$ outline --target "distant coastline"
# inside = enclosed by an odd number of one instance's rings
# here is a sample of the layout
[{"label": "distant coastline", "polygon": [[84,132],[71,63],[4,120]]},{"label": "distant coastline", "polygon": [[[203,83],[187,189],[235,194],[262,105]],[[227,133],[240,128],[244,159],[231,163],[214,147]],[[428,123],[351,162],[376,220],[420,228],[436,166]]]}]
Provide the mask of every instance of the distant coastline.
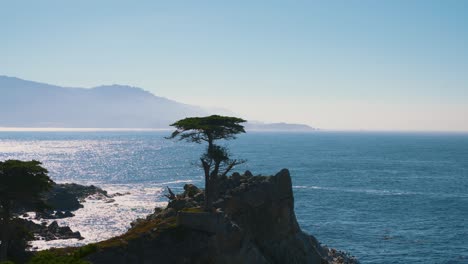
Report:
[{"label": "distant coastline", "polygon": [[169,131],[169,128],[65,128],[43,127],[0,127],[0,132],[121,132],[130,132],[135,131],[133,132],[148,131]]}]

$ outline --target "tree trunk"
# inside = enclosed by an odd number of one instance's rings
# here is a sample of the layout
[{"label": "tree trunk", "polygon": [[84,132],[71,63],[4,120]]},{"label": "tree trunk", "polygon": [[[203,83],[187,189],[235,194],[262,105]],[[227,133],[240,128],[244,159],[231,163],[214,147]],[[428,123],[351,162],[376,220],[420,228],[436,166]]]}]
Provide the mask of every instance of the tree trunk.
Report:
[{"label": "tree trunk", "polygon": [[210,166],[207,162],[202,159],[201,160],[204,171],[205,177],[205,210],[207,211],[211,211],[212,205],[213,203],[210,176]]},{"label": "tree trunk", "polygon": [[5,261],[7,261],[8,254],[9,236],[9,226],[10,210],[10,206],[9,201],[7,201],[2,203],[2,210],[3,208],[1,227],[1,232],[0,243],[1,241],[0,248],[0,262]]},{"label": "tree trunk", "polygon": [[221,161],[216,161],[215,164],[213,171],[211,172],[210,179],[211,196],[212,200],[217,200],[218,198],[218,175]]},{"label": "tree trunk", "polygon": [[[205,210],[207,211],[211,211],[213,206],[214,194],[215,190],[214,189],[213,175],[213,171],[211,174],[210,172],[211,166],[205,160],[201,159],[205,175]],[[208,146],[207,153],[209,157],[213,149],[215,145],[214,145],[212,136],[208,133]],[[209,158],[212,159],[212,157]]]},{"label": "tree trunk", "polygon": [[212,137],[211,135],[207,135],[208,137],[208,151],[212,150],[213,146],[214,146]]}]

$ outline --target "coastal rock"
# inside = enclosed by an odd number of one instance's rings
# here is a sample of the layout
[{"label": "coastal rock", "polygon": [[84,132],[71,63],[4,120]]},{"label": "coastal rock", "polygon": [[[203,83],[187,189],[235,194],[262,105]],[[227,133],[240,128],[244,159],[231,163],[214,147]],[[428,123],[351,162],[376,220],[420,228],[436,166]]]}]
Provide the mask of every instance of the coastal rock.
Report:
[{"label": "coastal rock", "polygon": [[[56,184],[54,183],[50,191],[44,193],[42,198],[49,207],[49,208],[36,213],[34,218],[43,222],[41,224],[37,224],[30,220],[18,218],[15,220],[38,239],[42,239],[47,241],[59,239],[84,239],[79,232],[74,232],[67,226],[59,226],[57,222],[55,221],[48,225],[44,219],[61,219],[76,216],[71,212],[83,207],[82,203],[87,198],[91,196],[97,199],[101,199],[107,202],[112,200],[107,192],[95,186],[85,186],[77,184]],[[31,211],[33,207],[26,204],[25,206],[15,208],[14,213],[18,215],[22,215],[25,219],[31,216],[25,212]],[[125,194],[117,194],[111,197],[123,195]]]},{"label": "coastal rock", "polygon": [[107,192],[93,185],[89,186],[85,186],[77,184],[69,183],[71,184],[54,184],[51,191],[45,194],[45,202],[55,210],[60,211],[74,211],[84,206],[80,203],[86,198],[92,195],[103,198],[109,198]]},{"label": "coastal rock", "polygon": [[41,212],[37,212],[35,216],[35,219],[39,220],[40,219],[61,219],[70,217],[74,217],[75,215],[69,211],[57,211],[45,210]]},{"label": "coastal rock", "polygon": [[342,252],[322,247],[314,237],[303,232],[298,225],[294,211],[294,200],[291,179],[288,170],[284,169],[274,176],[253,176],[250,172],[218,180],[218,198],[215,204],[216,212],[206,212],[201,207],[202,203],[195,201],[196,196],[202,194],[201,190],[194,196],[195,188],[186,185],[185,191],[163,209],[158,209],[144,220],[136,221],[126,234],[98,244],[99,250],[85,258],[93,263],[239,263],[308,263],[313,264],[358,263],[357,260]]},{"label": "coastal rock", "polygon": [[44,238],[45,238],[46,241],[60,239],[84,239],[81,235],[80,232],[74,232],[67,226],[62,226],[64,227],[59,226],[57,222],[53,221],[46,229],[41,229],[41,232],[39,232],[39,235]]},{"label": "coastal rock", "polygon": [[202,191],[199,188],[192,184],[185,184],[184,187],[184,196],[193,197]]},{"label": "coastal rock", "polygon": [[179,199],[175,199],[169,202],[168,204],[168,208],[172,208],[176,210],[177,211],[181,210],[184,208],[189,208],[195,206],[193,199],[190,199],[183,198]]},{"label": "coastal rock", "polygon": [[[71,213],[83,207],[82,203],[84,202],[86,198],[108,201],[114,201],[110,198],[117,196],[124,195],[126,194],[120,194],[108,195],[106,191],[93,185],[87,186],[72,183],[68,184],[56,184],[54,183],[50,191],[42,194],[42,198],[48,207],[47,209],[36,213],[36,219],[58,219],[75,216]],[[21,206],[15,206],[13,212],[17,215],[22,215],[33,210],[34,206],[23,202]]]},{"label": "coastal rock", "polygon": [[249,177],[249,178],[254,176],[253,175],[248,169],[246,172],[245,170],[244,176]]},{"label": "coastal rock", "polygon": [[53,221],[49,226],[45,221],[41,224],[37,224],[29,220],[18,218],[15,221],[37,237],[44,240],[48,241],[60,239],[84,239],[79,232],[74,232],[67,226],[59,226],[57,222]]}]

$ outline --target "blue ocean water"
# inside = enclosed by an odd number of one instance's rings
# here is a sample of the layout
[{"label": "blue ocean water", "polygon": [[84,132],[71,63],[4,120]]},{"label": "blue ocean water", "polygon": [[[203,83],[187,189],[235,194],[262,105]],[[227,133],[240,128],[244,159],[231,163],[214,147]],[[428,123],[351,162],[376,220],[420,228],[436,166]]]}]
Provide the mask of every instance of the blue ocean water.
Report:
[{"label": "blue ocean water", "polygon": [[[273,175],[282,168],[288,168],[292,175],[295,197],[296,214],[301,227],[329,246],[347,251],[356,256],[364,263],[468,263],[468,142],[468,134],[318,132],[314,133],[249,133],[227,143],[234,156],[249,160],[237,170],[250,170],[255,174]],[[75,220],[71,219],[69,224],[77,228],[89,228],[88,233],[93,234],[98,222],[101,235],[106,229],[110,236],[128,226],[128,219],[122,216],[136,217],[150,212],[155,203],[164,201],[162,194],[164,186],[170,186],[176,189],[181,188],[186,181],[202,185],[201,170],[196,164],[203,147],[199,145],[170,141],[163,138],[170,132],[0,132],[0,160],[11,159],[38,159],[49,169],[51,178],[59,182],[93,183],[115,191],[124,189],[135,195],[120,201],[112,207],[119,216],[101,217],[103,211],[112,208],[89,202]],[[104,239],[104,235],[92,239]]]}]

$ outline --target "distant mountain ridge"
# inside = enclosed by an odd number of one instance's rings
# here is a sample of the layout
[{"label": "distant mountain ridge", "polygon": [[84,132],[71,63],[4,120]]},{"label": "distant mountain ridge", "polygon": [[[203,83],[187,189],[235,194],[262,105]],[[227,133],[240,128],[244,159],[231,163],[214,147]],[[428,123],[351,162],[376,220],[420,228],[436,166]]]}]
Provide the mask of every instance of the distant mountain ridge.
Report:
[{"label": "distant mountain ridge", "polygon": [[291,131],[304,132],[315,131],[319,129],[317,129],[312,127],[304,124],[295,124],[280,122],[282,123],[269,123],[255,122],[249,121],[246,126],[247,131],[248,130],[259,131]]},{"label": "distant mountain ridge", "polygon": [[[171,123],[182,118],[190,116],[204,116],[212,114],[213,110],[207,110],[200,107],[181,103],[162,97],[157,96],[141,88],[123,85],[105,85],[92,88],[84,88],[66,87],[24,80],[14,77],[0,76],[0,127],[51,128],[142,128],[168,128]],[[250,130],[287,131],[310,131],[315,130],[307,125],[282,123],[270,124],[255,122],[248,122],[245,129]]]},{"label": "distant mountain ridge", "polygon": [[0,111],[4,114],[0,115],[0,126],[7,127],[24,127],[97,128],[166,128],[175,120],[188,116],[194,116],[207,115],[208,113],[200,107],[183,104],[166,98],[156,96],[140,88],[121,85],[107,85],[88,89],[63,87],[24,80],[12,77],[0,76]]}]

